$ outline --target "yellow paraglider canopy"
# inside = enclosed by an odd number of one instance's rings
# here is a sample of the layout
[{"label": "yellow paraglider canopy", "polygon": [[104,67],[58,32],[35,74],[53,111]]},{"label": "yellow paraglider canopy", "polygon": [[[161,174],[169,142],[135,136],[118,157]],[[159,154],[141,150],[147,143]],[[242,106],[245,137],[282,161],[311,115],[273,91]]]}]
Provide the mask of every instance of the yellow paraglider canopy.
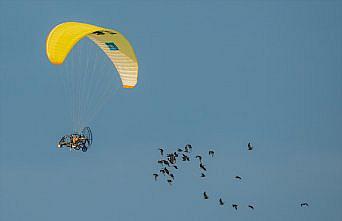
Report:
[{"label": "yellow paraglider canopy", "polygon": [[66,22],[59,25],[55,26],[48,36],[46,43],[46,51],[48,58],[52,64],[58,65],[62,64],[71,50],[79,40],[85,37],[88,37],[102,49],[110,59],[115,66],[120,76],[124,88],[133,88],[137,84],[138,72],[138,62],[134,50],[129,42],[122,34],[117,31],[112,29],[108,29],[88,24],[76,22]]}]

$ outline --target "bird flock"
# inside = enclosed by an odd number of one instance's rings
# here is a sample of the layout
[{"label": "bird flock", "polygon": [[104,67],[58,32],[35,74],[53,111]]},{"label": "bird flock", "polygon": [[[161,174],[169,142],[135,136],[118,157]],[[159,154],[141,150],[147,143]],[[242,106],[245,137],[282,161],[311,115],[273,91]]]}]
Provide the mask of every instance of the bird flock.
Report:
[{"label": "bird flock", "polygon": [[[162,175],[170,186],[172,186],[175,179],[174,173],[171,171],[180,169],[176,161],[180,161],[183,163],[187,163],[191,162],[192,155],[192,150],[193,148],[191,144],[186,144],[183,148],[179,148],[175,151],[170,152],[165,154],[165,148],[159,148],[161,158],[157,162],[159,166],[159,173],[153,173],[154,179],[156,181],[160,180],[160,175]],[[200,155],[196,155],[194,158],[195,162],[197,161],[200,172],[200,177],[205,179],[207,171],[206,166],[203,161],[204,157]],[[218,206],[224,206],[225,203],[222,198],[218,198]],[[213,158],[215,154],[214,150],[210,149],[208,152],[208,156]],[[203,200],[209,200],[209,194],[205,191],[203,193]],[[252,151],[254,149],[253,145],[249,142],[247,146],[248,151]],[[238,210],[240,204],[232,203],[231,205],[233,209]],[[255,205],[249,204],[246,206],[253,211],[255,209]],[[308,203],[304,202],[299,205],[302,207],[308,207],[309,205]],[[233,178],[237,180],[242,180],[242,177],[237,175]]]}]

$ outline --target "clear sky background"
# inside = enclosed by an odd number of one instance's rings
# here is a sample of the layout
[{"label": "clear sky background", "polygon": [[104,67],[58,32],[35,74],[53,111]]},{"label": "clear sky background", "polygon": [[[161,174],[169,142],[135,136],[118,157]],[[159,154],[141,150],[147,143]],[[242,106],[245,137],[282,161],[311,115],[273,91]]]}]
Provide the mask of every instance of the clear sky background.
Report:
[{"label": "clear sky background", "polygon": [[[55,1],[6,1],[0,0],[1,133],[0,146],[0,219],[5,221],[116,220],[197,220],[323,220],[336,221],[342,219],[342,101],[342,1],[242,1],[211,1],[207,4],[203,1],[108,1],[100,3],[93,1]],[[54,26],[64,21],[79,21],[119,30],[133,43],[139,62],[139,83],[134,90],[122,92],[111,98],[91,125],[94,135],[94,145],[87,153],[58,150],[56,144],[60,137],[69,131],[68,109],[65,105],[61,83],[56,74],[56,67],[49,63],[45,53],[46,36]],[[151,174],[159,169],[156,164],[159,157],[158,147],[162,146],[171,151],[187,143],[192,143],[194,154],[200,153],[206,156],[205,163],[208,167],[207,180],[200,180],[197,163],[193,160],[187,165],[180,164],[173,187],[163,181],[155,182]],[[209,159],[206,152],[211,147],[217,152],[215,158]],[[250,141],[256,146],[254,152],[248,152],[245,145]],[[219,196],[227,203],[222,209],[217,205]],[[202,191],[207,191],[210,199],[205,202],[202,198]],[[310,203],[310,208],[299,208],[302,201]],[[241,206],[237,212],[231,208],[233,202]],[[236,174],[244,177],[240,183],[233,179]],[[251,202],[256,208],[253,212],[246,207]]]}]

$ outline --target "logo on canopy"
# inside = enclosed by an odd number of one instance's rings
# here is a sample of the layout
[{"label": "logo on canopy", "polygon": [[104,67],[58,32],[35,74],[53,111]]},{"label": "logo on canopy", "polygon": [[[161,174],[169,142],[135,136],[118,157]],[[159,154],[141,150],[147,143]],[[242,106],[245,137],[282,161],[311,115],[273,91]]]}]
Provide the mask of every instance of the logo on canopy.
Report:
[{"label": "logo on canopy", "polygon": [[106,42],[104,43],[108,46],[109,50],[119,50],[119,48],[113,43],[115,42]]}]

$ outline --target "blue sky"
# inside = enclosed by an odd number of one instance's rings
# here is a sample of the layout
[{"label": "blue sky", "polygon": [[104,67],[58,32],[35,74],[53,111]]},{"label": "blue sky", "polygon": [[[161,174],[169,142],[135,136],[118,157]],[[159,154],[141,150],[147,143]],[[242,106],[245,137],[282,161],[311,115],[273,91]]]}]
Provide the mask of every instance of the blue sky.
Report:
[{"label": "blue sky", "polygon": [[[342,151],[340,141],[342,126],[342,5],[340,1],[316,1],[311,3],[303,1],[246,1],[242,2],[214,1],[207,3],[203,1],[145,1],[68,2],[18,1],[0,1],[0,59],[1,87],[0,218],[7,221],[18,220],[196,220],[342,220]],[[68,134],[70,109],[64,103],[63,89],[55,67],[49,63],[45,53],[45,43],[48,32],[56,25],[66,21],[79,21],[119,30],[133,43],[139,62],[139,83],[134,90],[120,92],[111,98],[91,125],[94,135],[94,146],[86,153],[58,150],[55,146],[61,135]],[[205,158],[209,172],[205,181],[199,179],[197,165],[194,161],[175,172],[176,179],[172,188],[164,182],[154,182],[152,175],[157,169],[158,149],[161,145],[171,151],[186,144],[192,143],[195,153],[206,155],[209,147],[217,151],[214,159]],[[252,153],[246,150],[246,145],[250,140],[256,148]],[[236,212],[230,207],[230,203],[239,203],[240,209]],[[208,201],[202,200],[202,191],[207,191],[210,197]],[[299,208],[301,201],[309,202],[310,208]],[[218,205],[219,196],[227,203],[222,209]],[[233,178],[237,174],[244,178],[238,184]],[[250,211],[246,206],[252,202],[257,209]]]}]

